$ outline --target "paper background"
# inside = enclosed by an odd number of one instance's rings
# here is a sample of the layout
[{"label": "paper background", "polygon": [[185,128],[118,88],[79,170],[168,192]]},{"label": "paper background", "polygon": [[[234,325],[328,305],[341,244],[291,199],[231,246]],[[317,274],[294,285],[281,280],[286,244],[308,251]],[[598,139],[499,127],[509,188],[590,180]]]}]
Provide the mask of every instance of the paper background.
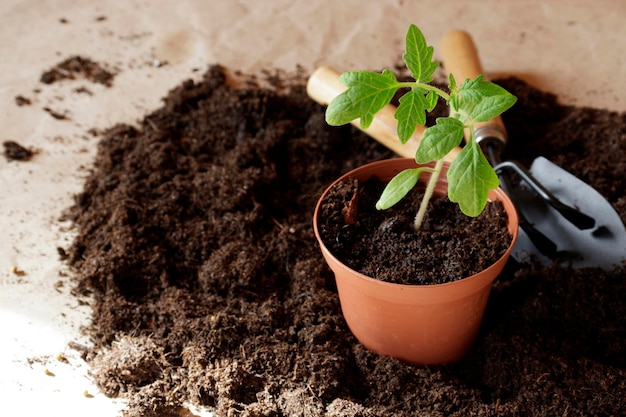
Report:
[{"label": "paper background", "polygon": [[[263,69],[280,68],[293,71],[299,63],[309,73],[322,64],[341,70],[391,67],[401,56],[406,28],[411,22],[418,25],[435,48],[442,35],[450,29],[465,29],[474,36],[487,76],[515,75],[540,88],[556,93],[563,103],[626,111],[626,25],[626,2],[619,0],[570,1],[544,0],[510,1],[382,0],[367,2],[355,0],[260,1],[136,0],[88,2],[77,0],[2,0],[0,10],[0,141],[14,140],[39,152],[30,162],[8,161],[0,156],[0,282],[0,400],[2,411],[15,410],[22,415],[115,416],[121,405],[97,393],[77,352],[67,346],[70,341],[89,344],[79,329],[89,321],[90,310],[70,294],[71,283],[56,247],[68,245],[72,238],[71,226],[58,221],[63,210],[72,204],[72,196],[80,191],[96,151],[97,139],[88,133],[89,128],[104,128],[119,122],[131,123],[159,106],[161,97],[185,79],[199,77],[211,62],[250,73]],[[44,85],[39,82],[40,74],[73,55],[85,56],[117,72],[112,89],[81,80]],[[43,107],[66,114],[69,120],[55,120]],[[31,105],[18,107],[14,97],[21,95],[31,100]],[[93,94],[76,93],[76,87],[87,87]],[[70,363],[57,360],[62,354]],[[159,67],[156,61],[169,63]]]}]

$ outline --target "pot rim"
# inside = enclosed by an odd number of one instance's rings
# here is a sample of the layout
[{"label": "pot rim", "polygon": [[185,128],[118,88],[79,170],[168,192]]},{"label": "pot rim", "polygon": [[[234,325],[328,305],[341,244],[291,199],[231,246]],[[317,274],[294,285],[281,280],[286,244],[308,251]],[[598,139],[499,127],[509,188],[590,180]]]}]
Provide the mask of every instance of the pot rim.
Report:
[{"label": "pot rim", "polygon": [[[378,279],[361,273],[349,267],[335,256],[326,246],[323,241],[319,232],[318,219],[321,206],[324,199],[332,188],[338,183],[346,178],[357,177],[355,171],[373,171],[380,166],[392,163],[400,166],[404,166],[410,163],[420,166],[427,166],[432,164],[417,164],[413,158],[393,158],[372,162],[358,167],[345,173],[331,183],[324,191],[319,198],[315,208],[313,219],[314,232],[318,242],[325,255],[328,256],[358,277],[367,281],[374,281],[380,285],[404,289],[408,291],[412,289],[418,288],[422,291],[426,290],[430,288],[434,291],[448,287],[458,285],[476,278],[483,273],[496,268],[498,263],[505,257],[509,257],[518,237],[519,225],[519,219],[514,206],[511,200],[501,187],[489,191],[489,201],[498,200],[502,202],[508,217],[507,222],[507,227],[511,236],[511,241],[505,253],[489,266],[476,274],[449,282],[438,284],[402,284],[383,281]],[[447,172],[448,162],[445,162],[445,167],[443,173]]]}]

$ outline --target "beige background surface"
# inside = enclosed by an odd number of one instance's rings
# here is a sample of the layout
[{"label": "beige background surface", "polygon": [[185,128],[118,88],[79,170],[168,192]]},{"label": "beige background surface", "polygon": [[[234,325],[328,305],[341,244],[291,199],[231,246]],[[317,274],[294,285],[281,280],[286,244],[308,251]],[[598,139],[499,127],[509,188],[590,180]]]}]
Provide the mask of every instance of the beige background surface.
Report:
[{"label": "beige background surface", "polygon": [[[92,127],[103,128],[118,122],[133,122],[159,105],[160,98],[184,79],[198,77],[211,62],[252,73],[263,68],[281,68],[291,71],[299,64],[309,72],[324,64],[341,70],[390,67],[399,60],[408,23],[416,23],[434,46],[448,29],[466,29],[475,37],[487,76],[516,75],[536,86],[557,94],[564,103],[626,111],[626,62],[626,2],[619,0],[536,0],[520,1],[382,0],[367,2],[356,0],[331,1],[134,0],[93,2],[76,0],[2,0],[0,8],[0,141],[13,140],[40,151],[30,162],[10,162],[0,156],[0,336],[0,413],[15,409],[22,415],[113,416],[121,406],[98,393],[78,352],[68,347],[68,341],[89,344],[79,329],[88,322],[90,310],[70,294],[71,282],[55,248],[68,245],[72,238],[71,225],[58,222],[61,212],[72,203],[72,196],[80,191],[96,150],[97,139],[86,133]],[[86,56],[117,72],[112,89],[84,81],[68,81],[45,86],[38,81],[43,72],[72,55]],[[56,120],[43,110],[44,106],[68,116],[69,120]],[[14,98],[20,95],[32,100],[31,106],[17,106]],[[87,87],[93,94],[76,93],[75,88]]]}]

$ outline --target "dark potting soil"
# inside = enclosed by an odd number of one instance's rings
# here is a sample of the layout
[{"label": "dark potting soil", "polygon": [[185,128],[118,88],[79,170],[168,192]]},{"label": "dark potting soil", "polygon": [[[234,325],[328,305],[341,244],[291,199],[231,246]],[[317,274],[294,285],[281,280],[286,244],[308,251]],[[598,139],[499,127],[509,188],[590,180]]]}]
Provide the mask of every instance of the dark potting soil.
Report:
[{"label": "dark potting soil", "polygon": [[70,79],[86,79],[92,82],[102,84],[108,87],[112,86],[115,75],[112,71],[105,69],[104,66],[88,58],[80,56],[73,56],[64,60],[42,74],[39,80],[45,84],[51,84],[61,80]]},{"label": "dark potting soil", "polygon": [[[79,234],[66,253],[80,293],[92,294],[93,322],[87,329],[95,347],[89,355],[95,381],[107,395],[128,398],[127,416],[175,416],[185,401],[214,408],[218,416],[469,416],[613,416],[626,414],[626,277],[625,270],[577,270],[510,263],[494,285],[479,337],[463,362],[453,365],[418,368],[366,351],[349,332],[342,317],[332,275],[322,258],[311,227],[314,203],[332,180],[361,164],[391,156],[390,152],[351,127],[330,128],[324,123],[324,109],[305,96],[303,75],[268,74],[262,82],[270,81],[275,88],[264,88],[250,78],[239,88],[232,87],[221,68],[213,66],[200,82],[185,81],[165,98],[163,106],[145,117],[139,126],[116,125],[103,134],[93,170],[68,214]],[[543,154],[599,189],[626,219],[626,114],[558,105],[555,96],[543,93],[514,78],[496,81],[519,97],[519,103],[503,117],[510,133],[509,153],[525,163]]]},{"label": "dark potting soil", "polygon": [[507,216],[501,203],[497,202],[489,203],[481,215],[471,218],[463,214],[457,206],[444,197],[431,199],[424,221],[419,231],[413,230],[413,221],[424,192],[415,188],[401,201],[388,210],[380,211],[374,207],[386,184],[375,178],[364,182],[353,179],[339,182],[329,192],[321,205],[318,223],[321,237],[325,245],[335,256],[352,269],[371,277],[392,283],[422,285],[445,283],[471,276],[489,267],[504,255],[511,242],[507,227]]},{"label": "dark potting soil", "polygon": [[18,161],[29,161],[36,152],[21,145],[15,141],[9,140],[3,142],[4,154],[5,158],[9,161],[13,160]]}]

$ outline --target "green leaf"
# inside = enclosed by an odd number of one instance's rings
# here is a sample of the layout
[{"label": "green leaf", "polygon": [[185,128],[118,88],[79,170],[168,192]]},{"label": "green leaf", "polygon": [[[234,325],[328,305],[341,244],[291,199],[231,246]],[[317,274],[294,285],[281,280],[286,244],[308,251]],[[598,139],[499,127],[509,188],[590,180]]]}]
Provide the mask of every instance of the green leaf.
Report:
[{"label": "green leaf", "polygon": [[485,97],[475,106],[470,115],[471,118],[476,122],[483,122],[488,121],[497,116],[498,116],[513,106],[518,99],[514,96],[509,94],[507,95],[501,95]]},{"label": "green leaf", "polygon": [[384,70],[381,74],[370,71],[361,71],[345,72],[340,77],[340,81],[349,88],[333,99],[326,110],[325,117],[328,124],[334,126],[343,125],[360,118],[360,125],[362,129],[369,127],[375,114],[391,101],[398,87],[398,83],[394,74],[388,70]]},{"label": "green leaf", "polygon": [[468,116],[475,122],[482,122],[487,121],[501,114],[508,109],[517,101],[516,97],[511,94],[503,88],[491,82],[483,81],[483,76],[481,75],[472,80],[467,80],[459,87],[458,94],[453,103],[453,107],[458,111]]},{"label": "green leaf", "polygon": [[403,95],[399,100],[400,103],[394,114],[394,118],[398,120],[398,124],[397,129],[398,137],[403,144],[408,141],[415,131],[417,125],[424,125],[426,122],[426,109],[429,103],[424,96],[425,90],[416,88],[411,90]]},{"label": "green leaf", "polygon": [[421,31],[412,23],[407,31],[406,40],[406,51],[403,57],[404,61],[411,72],[413,77],[417,82],[428,83],[432,81],[432,75],[439,66],[438,62],[433,62],[432,59],[434,48],[427,45],[425,38]]},{"label": "green leaf", "polygon": [[439,96],[433,91],[429,91],[427,96],[426,97],[426,104],[427,102],[426,110],[427,112],[431,112],[436,107],[438,100]]},{"label": "green leaf", "polygon": [[401,200],[416,185],[420,174],[427,168],[414,168],[402,171],[392,178],[392,180],[388,183],[376,204],[376,208],[379,210],[385,210],[391,207]]},{"label": "green leaf", "polygon": [[483,96],[479,89],[478,84],[484,76],[480,75],[473,80],[466,80],[458,87],[454,108],[458,111],[469,115],[477,104],[479,103]]},{"label": "green leaf", "polygon": [[481,96],[486,97],[502,95],[511,95],[508,91],[496,84],[488,81],[483,81],[484,76],[480,75],[473,80],[467,80],[461,88],[462,89],[468,89],[476,92],[480,94]]},{"label": "green leaf", "polygon": [[455,79],[452,73],[450,73],[449,76],[449,88],[451,91],[455,91],[457,88],[457,84]]},{"label": "green leaf", "polygon": [[443,159],[454,147],[459,145],[463,137],[464,129],[463,123],[456,119],[450,118],[437,118],[436,125],[430,127],[425,130],[416,154],[415,158],[418,163],[426,163],[435,160]]},{"label": "green leaf", "polygon": [[449,75],[449,83],[450,97],[447,103],[453,112],[458,112],[460,104],[460,96],[459,91],[457,87],[456,80],[451,72]]},{"label": "green leaf", "polygon": [[494,189],[500,184],[497,176],[482,152],[478,144],[471,140],[463,149],[452,163],[447,173],[448,183],[448,196],[451,201],[458,203],[462,212],[469,216],[475,217],[479,215],[483,210],[487,202],[489,190]]}]

